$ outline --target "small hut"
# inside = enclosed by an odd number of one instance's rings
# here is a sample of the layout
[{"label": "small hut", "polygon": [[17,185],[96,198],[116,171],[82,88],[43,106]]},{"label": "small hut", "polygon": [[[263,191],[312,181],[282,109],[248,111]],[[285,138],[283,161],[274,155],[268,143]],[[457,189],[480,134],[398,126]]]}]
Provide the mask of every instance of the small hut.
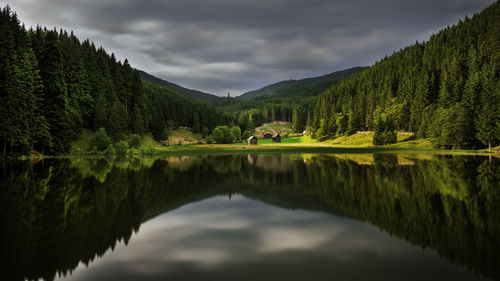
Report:
[{"label": "small hut", "polygon": [[273,143],[274,142],[278,143],[281,142],[281,135],[278,133],[272,136]]},{"label": "small hut", "polygon": [[272,138],[272,134],[269,132],[265,132],[263,135],[264,139],[268,139]]},{"label": "small hut", "polygon": [[248,145],[257,145],[258,139],[256,138],[258,137],[252,136],[248,138],[247,141]]}]

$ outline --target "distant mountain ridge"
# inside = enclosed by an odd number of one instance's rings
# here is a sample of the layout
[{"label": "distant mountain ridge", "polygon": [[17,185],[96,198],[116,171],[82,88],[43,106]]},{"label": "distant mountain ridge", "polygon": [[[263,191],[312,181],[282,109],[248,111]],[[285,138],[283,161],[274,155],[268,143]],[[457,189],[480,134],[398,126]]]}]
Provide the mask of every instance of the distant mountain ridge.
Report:
[{"label": "distant mountain ridge", "polygon": [[348,77],[355,73],[359,72],[367,68],[365,67],[355,67],[316,77],[300,79],[301,80],[285,80],[269,85],[257,90],[250,91],[235,98],[242,99],[248,99],[264,97],[283,97],[306,96],[313,96],[318,95],[343,79]]},{"label": "distant mountain ridge", "polygon": [[208,93],[183,87],[179,85],[162,79],[154,76],[139,69],[139,73],[142,79],[151,83],[169,88],[177,92],[186,96],[200,100],[208,101],[209,100],[218,98],[218,96]]}]

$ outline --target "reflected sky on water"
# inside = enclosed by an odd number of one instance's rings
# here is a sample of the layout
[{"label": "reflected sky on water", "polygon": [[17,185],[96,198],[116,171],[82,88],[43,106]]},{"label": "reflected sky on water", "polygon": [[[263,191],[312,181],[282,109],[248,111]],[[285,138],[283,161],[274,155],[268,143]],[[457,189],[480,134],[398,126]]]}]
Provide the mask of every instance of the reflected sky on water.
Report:
[{"label": "reflected sky on water", "polygon": [[214,197],[186,205],[145,222],[126,246],[123,242],[87,268],[81,264],[67,280],[198,280],[202,279],[217,280],[260,280],[268,278],[277,278],[289,280],[306,280],[310,278],[317,280],[356,280],[484,280],[442,259],[432,251],[422,249],[390,236],[363,222],[320,212],[282,209],[239,195]]}]

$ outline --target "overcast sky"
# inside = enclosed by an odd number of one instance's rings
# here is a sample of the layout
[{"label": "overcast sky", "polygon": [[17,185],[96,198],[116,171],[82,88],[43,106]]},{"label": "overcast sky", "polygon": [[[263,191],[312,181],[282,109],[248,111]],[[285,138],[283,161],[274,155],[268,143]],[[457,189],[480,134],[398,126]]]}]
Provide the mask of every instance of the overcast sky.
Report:
[{"label": "overcast sky", "polygon": [[0,0],[0,6],[10,5],[27,27],[38,25],[73,30],[80,39],[90,38],[98,46],[103,46],[109,53],[113,52],[121,60],[127,58],[133,66],[159,77],[186,87],[221,95],[227,94],[236,95],[282,80],[316,76],[351,67],[370,65],[382,57],[415,42],[427,40],[430,35],[468,15],[479,12],[494,0],[271,0],[59,0]]}]

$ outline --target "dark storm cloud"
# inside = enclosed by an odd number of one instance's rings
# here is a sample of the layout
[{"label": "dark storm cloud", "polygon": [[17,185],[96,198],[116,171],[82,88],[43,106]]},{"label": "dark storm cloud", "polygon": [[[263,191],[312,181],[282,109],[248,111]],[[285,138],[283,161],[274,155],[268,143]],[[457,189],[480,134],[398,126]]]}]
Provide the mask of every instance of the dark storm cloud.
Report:
[{"label": "dark storm cloud", "polygon": [[28,26],[39,24],[44,26],[71,29],[81,38],[89,38],[114,53],[121,59],[128,58],[134,66],[176,83],[221,95],[228,92],[238,94],[279,80],[319,75],[353,66],[372,64],[378,59],[416,41],[426,40],[432,33],[482,9],[493,2],[490,0],[364,0],[360,1],[344,0],[236,0],[168,0],[106,0],[0,0],[1,5],[9,4]]}]

